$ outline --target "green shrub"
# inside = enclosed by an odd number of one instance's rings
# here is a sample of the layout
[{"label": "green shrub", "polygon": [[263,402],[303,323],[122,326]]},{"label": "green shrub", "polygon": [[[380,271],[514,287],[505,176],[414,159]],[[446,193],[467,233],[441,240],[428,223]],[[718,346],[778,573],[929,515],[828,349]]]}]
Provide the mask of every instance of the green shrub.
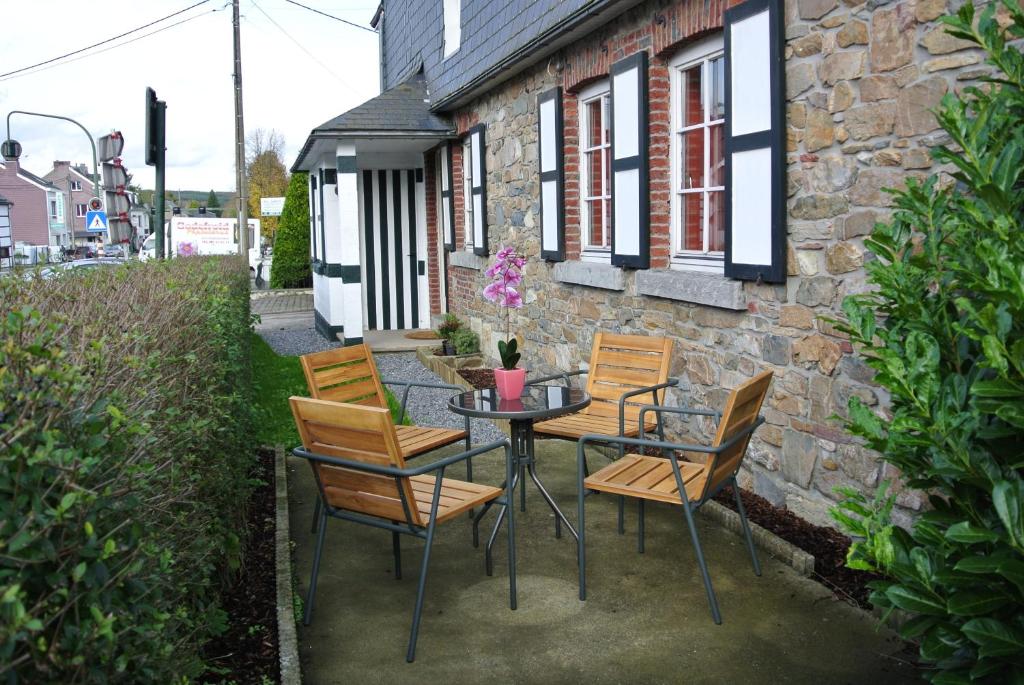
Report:
[{"label": "green shrub", "polygon": [[[961,100],[948,94],[937,116],[954,145],[932,151],[936,159],[953,169],[954,183],[908,181],[906,190],[894,193],[897,210],[890,225],[878,224],[866,244],[878,258],[866,267],[875,291],[845,300],[846,329],[876,372],[875,381],[891,394],[891,416],[879,416],[856,398],[850,399],[848,427],[901,473],[905,486],[928,492],[930,505],[908,531],[893,525],[889,515],[895,499],[885,483],[872,501],[851,491],[832,514],[856,538],[848,554],[848,566],[881,572],[887,579],[875,584],[871,602],[880,607],[904,610],[910,617],[899,629],[904,638],[919,640],[920,659],[934,668],[927,675],[934,683],[1024,683],[1024,287],[1024,59],[1018,46],[1008,45],[989,4],[975,26],[973,6],[968,2],[956,16],[944,19],[953,34],[982,46],[1001,75],[981,88],[968,88]],[[1024,38],[1024,15],[1015,1],[1004,3],[1013,21],[1008,30],[1012,40]]]},{"label": "green shrub", "polygon": [[308,192],[308,173],[294,173],[290,180],[275,240],[273,257],[271,265],[270,288],[297,288],[310,286],[312,282],[310,259],[310,226]]},{"label": "green shrub", "polygon": [[202,674],[201,645],[224,627],[225,615],[218,605],[219,588],[240,561],[240,540],[252,461],[249,284],[245,261],[233,257],[180,259],[78,273],[51,279],[0,279],[0,329],[0,678],[9,683],[176,682]]},{"label": "green shrub", "polygon": [[446,313],[441,323],[438,327],[436,331],[440,338],[447,341],[451,339],[453,334],[460,329],[462,323],[458,317],[451,313]]},{"label": "green shrub", "polygon": [[477,334],[468,328],[460,328],[453,333],[451,337],[451,341],[455,349],[455,353],[459,355],[474,353],[480,350],[479,338]]}]

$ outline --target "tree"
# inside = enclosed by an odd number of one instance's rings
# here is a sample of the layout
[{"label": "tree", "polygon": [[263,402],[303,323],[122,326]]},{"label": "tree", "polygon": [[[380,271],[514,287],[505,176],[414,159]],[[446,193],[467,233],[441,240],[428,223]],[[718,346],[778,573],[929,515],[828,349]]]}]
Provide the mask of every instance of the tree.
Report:
[{"label": "tree", "polygon": [[[282,197],[289,188],[287,169],[282,159],[284,148],[284,138],[275,130],[254,129],[246,138],[246,168],[249,198],[249,217],[260,217],[261,213],[261,199],[265,197]],[[261,217],[261,228],[262,235],[272,238],[279,225],[279,217]]]},{"label": "tree", "polygon": [[275,242],[270,279],[270,288],[284,288],[307,287],[311,284],[312,278],[310,267],[310,227],[307,185],[308,179],[307,173],[294,173],[290,180]]},{"label": "tree", "polygon": [[212,210],[219,210],[221,207],[217,194],[211,189],[208,195],[206,202],[206,206],[207,210],[214,214],[218,214],[220,213]]},{"label": "tree", "polygon": [[1024,683],[1024,241],[1020,234],[1024,219],[1024,57],[1018,43],[1024,36],[1024,14],[1016,0],[1004,0],[1005,16],[996,18],[997,3],[989,3],[976,22],[974,4],[966,3],[955,16],[942,18],[949,34],[984,48],[996,73],[981,87],[968,87],[959,95],[948,94],[935,115],[953,144],[933,149],[933,157],[951,171],[954,183],[943,183],[935,174],[923,184],[908,178],[905,191],[893,191],[896,211],[890,224],[878,224],[865,244],[877,258],[866,267],[874,291],[846,298],[843,307],[849,323],[842,327],[876,373],[875,381],[891,395],[889,414],[881,416],[857,398],[850,398],[847,427],[900,473],[905,486],[926,493],[930,506],[907,531],[893,524],[890,515],[895,499],[887,480],[872,500],[849,489],[832,515],[855,539],[846,559],[849,567],[881,573],[886,579],[873,583],[872,603],[887,610],[901,609],[909,618],[899,627],[903,638],[918,641],[921,660],[933,668],[926,676],[934,683]]}]

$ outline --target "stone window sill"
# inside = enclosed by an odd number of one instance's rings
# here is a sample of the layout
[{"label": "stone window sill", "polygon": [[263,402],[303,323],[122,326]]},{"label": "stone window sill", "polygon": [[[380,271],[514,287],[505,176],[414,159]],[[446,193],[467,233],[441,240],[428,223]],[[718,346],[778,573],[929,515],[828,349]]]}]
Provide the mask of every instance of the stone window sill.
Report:
[{"label": "stone window sill", "polygon": [[623,291],[625,287],[625,277],[622,269],[605,262],[566,261],[554,264],[553,277],[556,281],[578,285],[609,290]]},{"label": "stone window sill", "polygon": [[636,273],[636,286],[638,294],[738,311],[747,310],[747,302],[743,292],[742,282],[725,277],[724,275],[672,269],[663,270],[641,270]]},{"label": "stone window sill", "polygon": [[465,268],[476,270],[484,270],[488,267],[487,259],[466,250],[456,250],[449,253],[449,262],[450,266]]}]

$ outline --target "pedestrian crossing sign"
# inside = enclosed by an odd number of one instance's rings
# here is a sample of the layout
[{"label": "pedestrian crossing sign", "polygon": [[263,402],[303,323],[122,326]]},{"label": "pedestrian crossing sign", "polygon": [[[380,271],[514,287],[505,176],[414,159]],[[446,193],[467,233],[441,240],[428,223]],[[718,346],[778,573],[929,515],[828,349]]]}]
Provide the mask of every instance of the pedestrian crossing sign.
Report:
[{"label": "pedestrian crossing sign", "polygon": [[106,211],[88,211],[86,217],[86,230],[89,232],[106,232],[108,229],[108,221]]}]

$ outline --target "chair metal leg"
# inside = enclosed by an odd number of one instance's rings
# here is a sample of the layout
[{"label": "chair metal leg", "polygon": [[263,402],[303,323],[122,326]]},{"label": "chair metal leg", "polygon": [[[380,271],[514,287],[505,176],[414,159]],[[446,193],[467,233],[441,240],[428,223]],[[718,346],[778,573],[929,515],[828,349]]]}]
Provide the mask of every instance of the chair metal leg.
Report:
[{"label": "chair metal leg", "polygon": [[429,561],[437,520],[437,510],[444,474],[443,467],[437,475],[426,535],[425,544],[417,592],[417,597],[414,612],[406,660],[411,663],[414,659],[419,626],[421,617],[426,580]]},{"label": "chair metal leg", "polygon": [[[510,607],[511,611],[517,609],[516,557],[515,538],[515,526],[514,503],[510,492],[505,497],[507,505],[503,511],[508,511],[508,548]],[[508,483],[513,483],[515,466],[510,456],[506,453],[506,478]],[[523,480],[521,487],[525,488],[525,480]]]},{"label": "chair metal leg", "polygon": [[[471,451],[470,423],[469,418],[466,416],[465,428],[467,435],[465,442],[465,447],[466,451]],[[466,476],[467,482],[473,482],[473,476],[472,459],[466,459]],[[472,520],[474,519],[475,515],[474,509],[470,508],[468,512],[468,517]],[[477,546],[475,535],[474,540],[474,547]]]},{"label": "chair metal leg", "polygon": [[319,524],[322,505],[319,492],[318,492],[316,496],[315,506],[310,533],[317,533]]},{"label": "chair metal leg", "polygon": [[585,467],[585,455],[581,446],[578,456],[577,482],[578,494],[578,546],[577,550],[578,564],[579,599],[584,602],[586,598],[585,551],[585,517],[584,513],[586,494],[584,489]]},{"label": "chair metal leg", "polygon": [[317,521],[318,529],[318,535],[316,544],[310,583],[307,593],[303,618],[303,624],[307,626],[311,624],[313,606],[316,592],[318,574],[321,558],[326,526],[326,513],[322,507]]},{"label": "chair metal leg", "polygon": [[618,498],[618,506],[617,529],[618,534],[623,535],[625,531],[624,528],[624,517],[625,497],[620,495]]},{"label": "chair metal leg", "polygon": [[761,568],[759,563],[745,511],[739,491],[739,487],[733,477],[732,486],[743,533],[751,558],[755,574],[761,577]]},{"label": "chair metal leg", "polygon": [[643,554],[645,550],[644,548],[645,524],[645,499],[638,499],[638,530],[637,549],[638,553]]},{"label": "chair metal leg", "polygon": [[716,598],[709,575],[690,506],[688,503],[684,502],[682,506],[684,511],[685,517],[690,533],[692,542],[700,569],[713,619],[716,624],[721,624],[721,618]]},{"label": "chair metal leg", "polygon": [[402,576],[401,561],[400,534],[397,531],[392,531],[393,550],[395,571],[395,579],[400,580]]}]

